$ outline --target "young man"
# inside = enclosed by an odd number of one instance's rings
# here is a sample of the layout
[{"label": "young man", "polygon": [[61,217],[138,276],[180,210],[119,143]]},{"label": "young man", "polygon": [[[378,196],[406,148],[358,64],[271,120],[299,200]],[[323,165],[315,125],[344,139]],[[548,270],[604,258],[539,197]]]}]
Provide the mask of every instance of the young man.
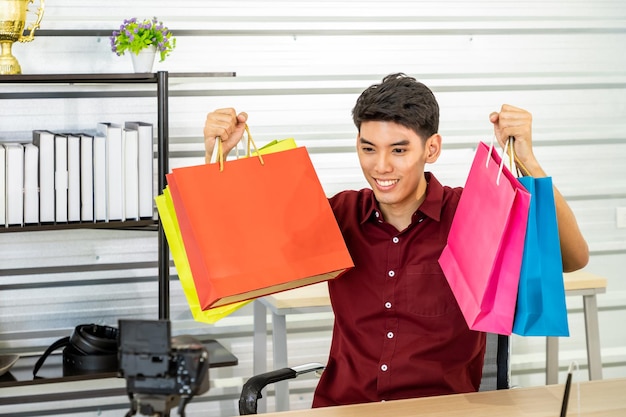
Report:
[{"label": "young man", "polygon": [[[485,333],[469,330],[437,261],[445,245],[462,189],[442,186],[432,173],[424,171],[425,165],[436,161],[441,151],[442,137],[438,134],[439,108],[432,91],[411,77],[401,74],[393,74],[365,90],[358,99],[353,110],[353,119],[358,131],[356,145],[362,171],[371,189],[340,192],[329,200],[355,264],[354,268],[328,283],[335,319],[329,360],[317,387],[313,403],[315,407],[477,391],[480,383],[485,345]],[[531,115],[527,111],[504,104],[500,111],[488,115],[499,143],[503,146],[506,138],[513,135],[516,154],[533,177],[546,176],[532,152]],[[571,271],[584,267],[588,260],[588,249],[571,210],[556,188],[555,195],[564,270]],[[207,115],[204,131],[207,160],[218,136],[227,152],[240,140],[247,118],[245,113],[236,114],[235,109],[220,109]]]}]

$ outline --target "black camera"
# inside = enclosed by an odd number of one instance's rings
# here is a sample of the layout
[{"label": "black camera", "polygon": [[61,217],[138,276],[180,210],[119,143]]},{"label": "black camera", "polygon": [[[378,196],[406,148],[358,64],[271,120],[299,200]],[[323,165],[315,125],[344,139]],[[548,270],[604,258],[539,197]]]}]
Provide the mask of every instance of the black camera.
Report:
[{"label": "black camera", "polygon": [[183,417],[185,407],[193,397],[209,391],[209,354],[203,344],[192,336],[185,335],[172,338],[170,322],[166,320],[119,320],[119,374],[126,379],[128,395],[131,401],[131,407],[126,416],[133,416],[138,412],[143,415],[168,417],[172,407],[178,406],[179,415]]}]

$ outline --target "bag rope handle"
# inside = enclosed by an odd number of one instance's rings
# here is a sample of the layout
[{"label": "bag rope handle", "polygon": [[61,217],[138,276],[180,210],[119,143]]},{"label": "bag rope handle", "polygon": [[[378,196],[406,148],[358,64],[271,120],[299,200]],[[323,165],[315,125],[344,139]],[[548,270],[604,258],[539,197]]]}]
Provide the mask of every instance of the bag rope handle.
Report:
[{"label": "bag rope handle", "polygon": [[[513,136],[509,136],[503,150],[506,155],[508,153],[510,163],[509,167],[511,172],[514,172],[513,163],[515,163],[515,171],[518,176],[531,176],[530,172],[520,159],[519,159],[515,153],[514,146],[514,142],[515,138]],[[491,140],[489,148],[488,155],[491,155],[494,146],[494,142],[495,136]],[[503,164],[503,157],[502,159],[498,177],[497,182],[499,185],[499,179]],[[485,167],[487,167],[489,162],[489,157],[487,157],[485,163]]]},{"label": "bag rope handle", "polygon": [[[510,166],[509,164],[510,172],[514,172],[514,169],[513,165],[515,164],[515,171],[518,177],[521,176],[531,176],[529,171],[515,153],[514,146],[514,142],[515,138],[513,136],[509,136],[506,142],[503,150],[503,154],[508,154]],[[500,178],[504,164],[504,157],[502,157],[499,167],[498,175],[496,180],[496,184],[499,185]],[[488,156],[492,153],[494,145],[495,136],[493,136],[489,147]],[[487,167],[489,162],[489,156],[485,160],[485,167]]]},{"label": "bag rope handle", "polygon": [[[494,135],[491,140],[489,148],[485,162],[485,168],[487,168],[489,164],[491,154],[493,153],[495,135]],[[502,157],[499,165],[498,174],[496,180],[496,185],[498,185],[499,187],[500,179],[504,165],[504,157]],[[506,153],[506,148],[508,145],[510,141],[511,137],[510,137],[505,144],[505,146],[503,154]]]},{"label": "bag rope handle", "polygon": [[247,134],[248,140],[247,152],[247,156],[250,157],[251,155],[251,144],[254,148],[254,150],[258,157],[260,161],[261,165],[264,165],[264,161],[262,155],[260,154],[258,149],[250,133],[248,125],[246,123],[245,128],[245,130]]},{"label": "bag rope handle", "polygon": [[[254,149],[254,151],[258,157],[261,165],[264,165],[264,161],[262,156],[259,152],[257,147],[250,133],[249,128],[247,124],[245,124],[245,131],[247,135],[247,144],[246,157],[251,157],[251,145]],[[224,164],[225,158],[223,152],[222,142],[220,137],[216,137],[217,145],[217,162],[219,165],[219,171],[222,172],[224,168]]]},{"label": "bag rope handle", "polygon": [[526,167],[517,156],[515,152],[513,144],[515,139],[513,136],[509,136],[509,140],[511,144],[509,148],[509,160],[511,164],[511,172],[513,172],[513,163],[515,163],[517,173],[519,178],[521,172],[521,176],[531,176],[527,168]]},{"label": "bag rope handle", "polygon": [[503,150],[503,156],[502,156],[499,168],[498,177],[497,175],[496,185],[499,185],[500,182],[500,178],[503,171],[504,163],[504,153],[506,153],[507,146],[508,147],[513,148],[512,139],[512,137],[508,137],[506,144],[505,142],[505,147]]}]

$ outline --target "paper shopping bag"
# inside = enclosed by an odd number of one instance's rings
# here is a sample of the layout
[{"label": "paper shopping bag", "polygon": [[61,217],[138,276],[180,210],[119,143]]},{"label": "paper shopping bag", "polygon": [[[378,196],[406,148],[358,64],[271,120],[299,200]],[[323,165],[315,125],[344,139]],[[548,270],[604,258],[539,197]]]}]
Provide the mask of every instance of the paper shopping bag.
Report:
[{"label": "paper shopping bag", "polygon": [[168,243],[181,285],[194,320],[201,322],[212,324],[234,312],[250,302],[248,301],[243,301],[210,309],[203,311],[200,305],[198,297],[185,250],[169,188],[166,187],[162,194],[155,198],[160,220]]},{"label": "paper shopping bag", "polygon": [[[251,301],[244,301],[204,310],[200,306],[192,275],[175,211],[169,188],[167,186],[161,195],[154,197],[159,215],[179,278],[183,290],[193,317],[197,321],[212,324],[236,311]],[[259,153],[264,154],[289,149],[295,148],[296,144],[293,138],[279,140],[273,140],[258,150]]]},{"label": "paper shopping bag", "polygon": [[331,279],[353,266],[352,261],[327,199],[305,148],[297,148],[264,155],[262,162],[258,157],[244,158],[225,162],[221,172],[217,163],[174,169],[167,177],[200,303],[203,309],[229,304]]},{"label": "paper shopping bag", "polygon": [[[282,151],[296,148],[297,146],[293,138],[287,138],[280,140],[274,140],[270,142],[258,149],[258,153],[264,155],[270,153]],[[256,156],[257,152],[251,154]]]},{"label": "paper shopping bag", "polygon": [[569,336],[561,253],[552,181],[550,177],[541,178],[523,177],[518,179],[531,194],[531,198],[517,300],[513,329],[514,333],[524,336]]},{"label": "paper shopping bag", "polygon": [[511,333],[521,265],[530,199],[530,195],[503,163],[496,150],[480,141],[449,232],[447,243],[440,257],[439,262],[467,323],[470,329],[507,335]]}]

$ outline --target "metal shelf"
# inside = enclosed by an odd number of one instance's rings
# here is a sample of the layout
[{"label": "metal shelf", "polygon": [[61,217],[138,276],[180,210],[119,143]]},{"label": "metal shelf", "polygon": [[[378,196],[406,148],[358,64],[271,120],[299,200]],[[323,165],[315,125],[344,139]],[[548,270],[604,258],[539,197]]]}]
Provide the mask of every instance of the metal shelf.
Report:
[{"label": "metal shelf", "polygon": [[158,221],[153,219],[142,219],[138,220],[116,221],[80,222],[54,223],[26,224],[22,226],[18,225],[13,225],[6,227],[0,227],[0,233],[13,233],[50,230],[77,229],[143,229],[156,230],[156,226],[158,226]]},{"label": "metal shelf", "polygon": [[[17,84],[24,83],[67,84],[82,83],[101,83],[124,84],[131,84],[146,83],[151,84],[158,83],[158,78],[161,71],[156,73],[121,73],[79,74],[28,74],[6,75],[0,75],[0,83],[13,83]],[[166,73],[169,78],[196,78],[219,77],[235,77],[235,72],[191,72],[189,73]]]},{"label": "metal shelf", "polygon": [[[92,97],[157,97],[158,183],[158,191],[166,187],[166,175],[169,171],[169,127],[168,118],[169,78],[194,78],[235,77],[235,72],[208,72],[170,73],[163,71],[155,73],[110,73],[76,74],[34,74],[0,75],[0,84],[24,85],[29,84],[67,84],[68,89],[91,84],[156,84],[156,90],[131,91],[127,90],[90,92],[86,91],[33,91],[0,93],[0,99],[22,99],[45,98],[54,99]],[[158,253],[159,319],[169,319],[169,250],[162,226],[158,221]],[[126,222],[47,224],[2,228],[1,232],[20,232],[80,228],[132,228],[154,226],[157,221],[150,219],[138,221]]]}]

